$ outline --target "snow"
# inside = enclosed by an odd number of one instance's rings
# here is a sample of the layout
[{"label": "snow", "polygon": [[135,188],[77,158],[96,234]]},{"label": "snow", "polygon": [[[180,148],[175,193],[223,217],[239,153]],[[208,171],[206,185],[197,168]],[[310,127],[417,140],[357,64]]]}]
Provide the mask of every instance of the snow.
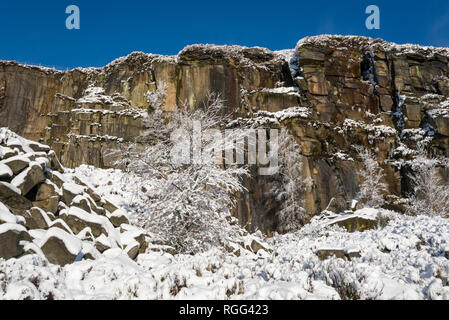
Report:
[{"label": "snow", "polygon": [[19,217],[23,219],[20,219],[12,214],[8,211],[4,210],[0,207],[0,222],[15,224],[19,223],[19,221],[24,221],[23,217]]},{"label": "snow", "polygon": [[279,125],[279,123],[290,119],[299,118],[307,119],[311,114],[310,110],[305,107],[295,106],[297,107],[292,107],[276,112],[271,112],[262,110],[254,113],[253,118],[238,118],[228,123],[227,127],[229,128],[238,125],[262,126],[268,124],[274,124]]},{"label": "snow", "polygon": [[2,234],[9,231],[26,232],[27,232],[26,228],[24,226],[14,223],[3,223],[5,224],[0,224],[0,234]]},{"label": "snow", "polygon": [[[267,241],[276,253],[263,258],[246,251],[238,257],[216,249],[195,256],[185,255],[174,255],[158,252],[150,252],[138,256],[137,262],[132,261],[119,248],[107,250],[97,261],[85,260],[64,267],[58,270],[37,255],[0,262],[0,268],[7,271],[7,286],[3,295],[0,288],[0,298],[13,297],[28,275],[35,274],[47,285],[30,288],[34,298],[43,298],[48,290],[61,299],[228,299],[262,299],[340,299],[332,283],[337,275],[342,276],[344,282],[355,286],[363,298],[388,299],[398,299],[449,298],[449,289],[438,282],[439,277],[449,277],[449,261],[438,253],[449,244],[449,222],[445,219],[424,217],[406,217],[386,211],[380,211],[391,218],[390,223],[383,229],[352,233],[347,233],[336,227],[323,227],[313,222],[298,232],[282,236],[276,235]],[[348,261],[333,257],[320,262],[314,251],[322,247],[341,248],[349,252],[360,249],[362,257]],[[357,213],[370,216],[379,213],[374,209],[366,208]],[[176,297],[171,293],[178,283],[182,285]],[[420,250],[415,246],[422,240],[426,243]],[[384,254],[384,249],[392,250]]]},{"label": "snow", "polygon": [[428,58],[432,58],[437,54],[449,57],[449,48],[444,48],[428,46],[422,46],[414,44],[398,44],[390,42],[387,42],[381,39],[375,39],[362,36],[320,35],[318,36],[306,37],[298,41],[296,48],[298,49],[302,47],[311,45],[317,47],[337,48],[337,50],[348,50],[348,47],[355,47],[362,51],[368,50],[370,48],[374,49],[378,47],[388,52],[393,52],[397,55],[403,55],[419,53]]},{"label": "snow", "polygon": [[[87,105],[92,104],[110,105],[114,107],[123,108],[130,108],[130,104],[128,100],[117,94],[111,96],[105,94],[105,89],[101,87],[92,87],[87,88],[84,92],[84,96],[76,101],[76,104],[80,105],[87,104]],[[115,100],[119,97],[119,101]]]},{"label": "snow", "polygon": [[[263,250],[255,254],[236,244],[240,251],[239,257],[218,247],[196,255],[173,255],[159,250],[157,245],[152,244],[147,252],[138,256],[137,261],[132,261],[123,249],[116,246],[106,251],[95,260],[84,260],[62,267],[52,265],[38,255],[28,255],[18,259],[0,260],[0,269],[5,271],[5,275],[0,277],[0,300],[6,297],[19,298],[29,295],[37,299],[44,299],[50,292],[57,299],[317,299],[341,299],[336,287],[345,285],[353,287],[361,299],[449,299],[449,288],[446,283],[449,276],[449,260],[444,257],[444,250],[449,247],[449,219],[424,216],[406,216],[389,211],[370,208],[362,208],[351,215],[371,219],[382,216],[389,221],[383,228],[351,233],[330,223],[346,217],[338,215],[324,219],[320,215],[296,232],[265,239],[262,243],[274,252],[270,253]],[[126,174],[120,171],[83,166],[74,170],[69,170],[64,176],[71,176],[76,172],[82,180],[92,185],[97,193],[108,196],[123,208],[131,209],[130,219],[138,201],[132,191],[130,180],[126,182],[123,178]],[[317,258],[316,250],[323,248],[339,248],[347,253],[360,252],[361,257],[345,260],[332,257],[322,261]],[[131,225],[121,225],[125,231],[118,240],[128,249],[135,244],[135,237],[141,234],[141,230]],[[78,243],[72,252],[89,249],[77,238],[61,231],[68,243]],[[29,233],[34,239],[48,238],[48,231],[34,230]],[[250,243],[254,236],[248,235],[243,237],[237,237],[244,245]],[[33,275],[41,281],[38,288],[28,280]],[[103,235],[95,240],[110,244],[110,238]]]}]

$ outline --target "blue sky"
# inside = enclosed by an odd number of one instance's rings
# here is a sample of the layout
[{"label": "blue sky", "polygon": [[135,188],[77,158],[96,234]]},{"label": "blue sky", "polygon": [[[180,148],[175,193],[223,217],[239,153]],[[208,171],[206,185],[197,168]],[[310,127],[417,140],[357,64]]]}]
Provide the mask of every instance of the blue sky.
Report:
[{"label": "blue sky", "polygon": [[[273,50],[293,48],[298,40],[306,36],[328,33],[335,34],[353,34],[384,38],[389,41],[449,47],[449,1],[445,0],[393,0],[299,1],[230,0],[222,1],[131,0],[113,1],[95,0],[44,1],[2,0],[0,7],[0,59],[50,66],[63,69],[81,66],[102,66],[114,59],[134,51],[165,54],[175,54],[188,44],[197,43],[233,44],[268,47]],[[379,6],[381,13],[381,30],[367,30],[365,26],[365,8],[371,4]],[[81,30],[69,30],[65,29],[66,7],[72,4],[78,5],[81,13]]]}]

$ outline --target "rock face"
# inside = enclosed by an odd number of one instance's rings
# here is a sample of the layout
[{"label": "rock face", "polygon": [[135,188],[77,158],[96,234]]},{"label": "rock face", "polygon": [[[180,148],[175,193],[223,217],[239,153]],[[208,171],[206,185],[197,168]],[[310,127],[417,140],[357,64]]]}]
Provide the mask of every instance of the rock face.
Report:
[{"label": "rock face", "polygon": [[[0,62],[0,126],[6,126],[27,138],[50,145],[63,165],[70,167],[87,164],[103,167],[111,166],[113,159],[110,151],[124,146],[143,130],[142,109],[148,108],[144,94],[166,84],[167,94],[163,108],[170,112],[177,101],[186,101],[190,107],[196,106],[206,99],[208,92],[219,92],[226,102],[226,108],[235,118],[250,119],[259,116],[262,111],[267,115],[300,106],[307,111],[301,115],[279,119],[277,125],[287,127],[295,136],[303,154],[304,178],[310,178],[311,184],[304,195],[309,218],[327,208],[331,200],[342,210],[348,209],[358,190],[359,183],[357,171],[362,165],[353,146],[363,146],[373,151],[386,174],[391,208],[397,208],[396,201],[409,192],[408,168],[404,161],[409,159],[419,140],[431,138],[430,151],[436,155],[449,155],[449,53],[447,49],[397,45],[380,40],[361,37],[319,36],[300,40],[295,49],[276,52],[261,48],[254,48],[201,45],[188,46],[175,57],[136,53],[115,61],[103,68],[77,69],[65,72],[22,65],[12,62]],[[269,232],[277,229],[276,213],[280,205],[270,193],[270,178],[259,176],[256,170],[245,182],[248,192],[241,194],[235,214],[241,222],[252,230],[259,229]],[[21,163],[17,162],[12,170],[20,171]]]},{"label": "rock face", "polygon": [[[15,144],[14,156],[3,159],[4,155],[0,153],[0,166],[11,166],[11,175],[0,176],[0,259],[18,258],[26,254],[40,254],[45,256],[50,263],[62,265],[72,263],[77,259],[96,259],[107,249],[120,249],[134,259],[148,248],[147,235],[139,228],[131,226],[126,213],[107,200],[102,198],[78,178],[65,175],[64,170],[49,147],[24,139],[6,128],[0,128],[0,148],[8,148]],[[103,247],[95,248],[98,243],[107,243]],[[130,241],[135,242],[132,248],[128,248]],[[18,166],[13,164],[27,164]]]}]

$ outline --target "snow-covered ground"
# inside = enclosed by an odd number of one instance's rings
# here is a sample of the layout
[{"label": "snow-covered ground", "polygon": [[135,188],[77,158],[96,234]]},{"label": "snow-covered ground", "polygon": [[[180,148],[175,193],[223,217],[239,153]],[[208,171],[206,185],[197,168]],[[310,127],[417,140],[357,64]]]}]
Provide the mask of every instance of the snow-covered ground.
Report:
[{"label": "snow-covered ground", "polygon": [[[175,255],[165,252],[148,250],[146,254],[139,255],[137,261],[133,261],[119,249],[108,251],[106,255],[97,260],[84,260],[62,267],[49,264],[45,259],[35,255],[28,255],[18,259],[0,260],[0,299],[235,299],[332,299],[349,298],[372,299],[449,299],[449,260],[444,256],[449,247],[449,220],[444,218],[423,216],[411,217],[383,210],[364,209],[358,214],[375,216],[381,214],[383,223],[380,228],[363,232],[348,233],[345,229],[329,225],[329,220],[324,217],[317,217],[296,233],[277,235],[264,241],[270,250],[259,250],[257,254],[242,248],[237,254],[218,248],[196,255]],[[83,166],[74,170],[68,170],[67,176],[75,174],[96,188],[97,192],[111,199],[129,211],[143,210],[143,205],[134,192],[133,179],[120,171],[111,169],[105,170]],[[321,261],[315,252],[320,249],[342,249],[348,252],[359,252],[361,257],[350,260],[332,257]],[[240,236],[243,242],[249,239],[261,237],[260,235]]]}]

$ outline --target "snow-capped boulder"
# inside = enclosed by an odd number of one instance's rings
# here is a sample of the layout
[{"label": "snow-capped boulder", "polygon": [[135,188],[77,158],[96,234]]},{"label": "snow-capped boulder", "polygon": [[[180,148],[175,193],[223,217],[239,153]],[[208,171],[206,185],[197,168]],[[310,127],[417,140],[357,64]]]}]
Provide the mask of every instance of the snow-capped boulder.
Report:
[{"label": "snow-capped boulder", "polygon": [[18,152],[17,151],[12,149],[8,147],[2,146],[0,146],[0,160],[5,160],[10,158],[18,154]]},{"label": "snow-capped boulder", "polygon": [[47,231],[45,235],[41,240],[40,247],[46,258],[52,263],[61,265],[65,265],[74,262],[76,258],[80,253],[82,248],[82,244],[81,240],[59,228],[53,227]]},{"label": "snow-capped boulder", "polygon": [[271,252],[271,248],[270,250],[267,246],[265,246],[259,241],[255,239],[253,239],[250,246],[252,252],[257,253],[261,250],[265,250],[267,252]]},{"label": "snow-capped boulder", "polygon": [[18,257],[24,253],[23,246],[19,243],[22,241],[31,241],[31,238],[26,229],[26,228],[20,225],[11,223],[5,223],[0,225],[0,258],[7,259]]},{"label": "snow-capped boulder", "polygon": [[115,227],[119,227],[123,224],[129,224],[129,220],[127,215],[125,211],[121,209],[119,209],[108,215],[107,216],[111,222],[114,226]]},{"label": "snow-capped boulder", "polygon": [[0,224],[6,223],[19,224],[25,224],[25,219],[22,217],[14,215],[1,203],[0,204]]},{"label": "snow-capped boulder", "polygon": [[46,179],[44,175],[44,172],[40,164],[36,162],[31,162],[28,168],[23,171],[14,178],[10,183],[22,191],[22,195],[27,195],[29,191],[39,184],[45,181]]},{"label": "snow-capped boulder", "polygon": [[73,232],[64,220],[60,219],[55,219],[57,220],[52,221],[50,225],[50,228],[54,227],[59,228],[67,232],[68,233],[73,234]]},{"label": "snow-capped boulder", "polygon": [[71,206],[77,207],[89,213],[91,213],[91,207],[89,202],[87,198],[82,195],[77,195],[73,200],[72,199]]},{"label": "snow-capped boulder", "polygon": [[6,182],[0,181],[0,201],[16,214],[20,212],[26,211],[32,207],[32,203],[26,198],[21,195],[21,190],[11,184]]},{"label": "snow-capped boulder", "polygon": [[346,259],[345,251],[342,249],[331,249],[327,248],[325,249],[318,249],[316,252],[316,254],[320,260],[325,260],[329,258],[334,256],[337,258]]},{"label": "snow-capped boulder", "polygon": [[49,180],[53,183],[59,188],[63,188],[62,187],[64,183],[64,179],[61,173],[57,171],[53,170],[49,171],[47,171],[46,174]]},{"label": "snow-capped boulder", "polygon": [[134,260],[137,256],[139,253],[140,244],[136,241],[132,241],[132,242],[128,244],[124,251],[130,258]]},{"label": "snow-capped boulder", "polygon": [[[138,228],[130,226],[126,212],[120,209],[109,200],[103,198],[88,185],[75,176],[67,175],[60,165],[55,153],[47,146],[24,139],[5,128],[0,128],[1,157],[0,168],[0,188],[0,224],[3,228],[1,256],[7,259],[25,254],[37,254],[45,257],[52,263],[63,265],[78,259],[96,259],[109,249],[117,249],[134,258],[148,247],[145,234]],[[29,245],[22,240],[31,241],[31,237],[37,246]],[[124,235],[119,232],[121,226],[125,226]],[[7,158],[4,157],[5,151],[11,155]],[[24,244],[27,249],[23,249]]]},{"label": "snow-capped boulder", "polygon": [[45,211],[40,208],[36,207],[34,207],[29,210],[30,217],[31,221],[27,221],[27,225],[29,228],[36,229],[48,229],[52,222],[48,215]]},{"label": "snow-capped boulder", "polygon": [[110,241],[109,240],[106,236],[102,234],[102,235],[95,240],[95,246],[98,251],[102,253],[107,250],[111,249],[112,246]]},{"label": "snow-capped boulder", "polygon": [[104,225],[107,221],[102,217],[95,214],[91,214],[78,207],[70,207],[68,211],[64,211],[60,216],[67,224],[74,233],[78,233],[87,227],[91,228],[92,233],[95,237],[99,237],[102,234],[108,235],[107,230]]},{"label": "snow-capped boulder", "polygon": [[8,166],[12,171],[14,175],[16,175],[29,166],[31,160],[27,157],[22,155],[17,155],[2,161],[1,164]]},{"label": "snow-capped boulder", "polygon": [[8,180],[13,176],[13,172],[10,168],[10,167],[2,163],[0,163],[0,180]]},{"label": "snow-capped boulder", "polygon": [[68,205],[70,205],[75,197],[79,195],[83,195],[85,188],[82,186],[78,185],[74,183],[64,183],[62,186],[62,190],[64,202]]},{"label": "snow-capped boulder", "polygon": [[337,225],[346,229],[350,233],[358,231],[361,232],[372,229],[377,227],[378,223],[377,218],[378,214],[378,210],[371,208],[363,208],[365,209],[358,210],[352,214],[342,215],[344,216],[339,216],[331,220],[327,225]]},{"label": "snow-capped boulder", "polygon": [[320,260],[326,260],[332,257],[340,258],[345,260],[349,260],[353,259],[358,258],[361,256],[359,250],[353,249],[349,249],[329,248],[323,248],[316,250],[316,254]]},{"label": "snow-capped boulder", "polygon": [[36,195],[36,201],[40,201],[48,199],[52,197],[58,197],[59,200],[59,193],[57,190],[57,186],[49,180],[47,179],[44,183],[40,184]]}]

